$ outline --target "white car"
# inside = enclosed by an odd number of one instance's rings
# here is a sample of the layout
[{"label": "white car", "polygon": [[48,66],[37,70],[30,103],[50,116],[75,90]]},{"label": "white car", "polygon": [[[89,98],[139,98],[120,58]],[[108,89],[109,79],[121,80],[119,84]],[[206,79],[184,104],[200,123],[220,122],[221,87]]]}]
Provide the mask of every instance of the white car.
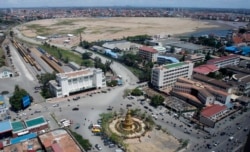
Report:
[{"label": "white car", "polygon": [[53,107],[58,107],[60,105],[58,104],[54,104]]}]

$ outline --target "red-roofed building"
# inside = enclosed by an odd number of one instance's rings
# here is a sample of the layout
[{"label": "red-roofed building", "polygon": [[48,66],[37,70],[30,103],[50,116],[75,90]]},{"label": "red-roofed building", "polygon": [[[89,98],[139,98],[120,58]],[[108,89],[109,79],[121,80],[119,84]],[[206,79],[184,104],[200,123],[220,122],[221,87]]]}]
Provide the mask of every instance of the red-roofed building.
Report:
[{"label": "red-roofed building", "polygon": [[54,152],[62,152],[63,151],[59,144],[57,143],[55,143],[51,145],[52,148]]},{"label": "red-roofed building", "polygon": [[238,65],[240,60],[240,56],[238,55],[233,54],[233,55],[224,56],[219,58],[212,59],[207,61],[207,64],[213,64],[217,66],[218,68],[222,68],[229,65]]},{"label": "red-roofed building", "polygon": [[210,127],[214,127],[215,124],[219,119],[221,117],[227,112],[227,107],[224,105],[214,104],[205,108],[201,111],[200,119],[199,121],[204,124]]},{"label": "red-roofed building", "polygon": [[234,34],[232,38],[234,43],[234,44],[238,44],[243,42],[243,37],[242,39],[241,35],[238,35]]},{"label": "red-roofed building", "polygon": [[150,62],[155,62],[157,61],[158,51],[155,49],[147,46],[143,46],[139,48],[139,56],[140,56],[145,59],[152,61]]},{"label": "red-roofed building", "polygon": [[213,104],[213,105],[205,107],[202,111],[201,114],[203,116],[211,119],[215,119],[222,114],[227,110],[227,107],[225,105]]},{"label": "red-roofed building", "polygon": [[216,66],[212,64],[204,64],[206,65],[202,65],[197,67],[193,69],[193,72],[196,73],[200,74],[205,75],[209,74],[211,72],[215,72],[219,70],[220,69]]}]

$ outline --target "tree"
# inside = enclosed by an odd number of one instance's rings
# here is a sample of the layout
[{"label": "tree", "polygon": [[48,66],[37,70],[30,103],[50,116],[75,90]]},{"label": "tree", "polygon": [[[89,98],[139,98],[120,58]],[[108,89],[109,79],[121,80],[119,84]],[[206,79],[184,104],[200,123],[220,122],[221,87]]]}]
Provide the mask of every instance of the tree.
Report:
[{"label": "tree", "polygon": [[107,82],[107,86],[111,86],[112,87],[117,86],[117,80],[112,80],[111,82]]},{"label": "tree", "polygon": [[143,92],[138,88],[136,88],[132,90],[131,95],[135,96],[139,96],[143,95]]},{"label": "tree", "polygon": [[14,35],[14,33],[11,29],[10,34],[10,36],[13,37]]},{"label": "tree", "polygon": [[81,63],[82,66],[89,67],[93,67],[94,65],[93,61],[91,60],[83,60]]},{"label": "tree", "polygon": [[22,109],[23,109],[22,100],[23,97],[27,95],[30,96],[27,92],[27,91],[21,88],[17,85],[15,87],[15,92],[14,90],[13,96],[11,96],[9,100],[11,107],[14,111],[18,111]]},{"label": "tree", "polygon": [[164,97],[163,97],[160,95],[154,95],[151,100],[150,105],[155,106],[153,107],[158,107],[158,106],[163,104],[164,100],[165,100]]},{"label": "tree", "polygon": [[211,59],[210,52],[211,51],[208,51],[205,57],[205,61],[207,61]]},{"label": "tree", "polygon": [[175,51],[175,47],[173,46],[171,46],[170,51],[170,53],[174,53]]},{"label": "tree", "polygon": [[185,57],[186,57],[184,53],[182,57],[180,60],[181,62],[185,61]]},{"label": "tree", "polygon": [[189,38],[189,42],[191,42],[191,43],[195,42],[195,37],[193,35]]},{"label": "tree", "polygon": [[82,59],[91,59],[91,56],[94,54],[91,52],[86,52],[82,54]]},{"label": "tree", "polygon": [[81,46],[86,49],[88,49],[93,45],[89,42],[84,40],[85,41],[81,41],[80,43],[80,47]]},{"label": "tree", "polygon": [[48,98],[52,97],[52,95],[49,89],[49,81],[51,80],[55,80],[56,78],[56,77],[55,73],[47,73],[43,74],[39,76],[38,77],[39,82],[42,84],[41,95],[46,98]]},{"label": "tree", "polygon": [[67,63],[69,62],[69,57],[67,55],[64,59],[64,62]]}]

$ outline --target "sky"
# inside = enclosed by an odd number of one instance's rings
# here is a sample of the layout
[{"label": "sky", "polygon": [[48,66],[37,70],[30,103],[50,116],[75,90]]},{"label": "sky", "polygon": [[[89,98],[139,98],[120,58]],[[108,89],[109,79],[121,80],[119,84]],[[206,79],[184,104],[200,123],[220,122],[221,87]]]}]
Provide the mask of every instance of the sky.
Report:
[{"label": "sky", "polygon": [[217,8],[249,8],[250,10],[250,0],[0,0],[0,8],[5,8],[26,7],[57,7],[74,6],[83,7],[94,6],[98,7],[103,6],[125,6],[146,7],[196,7]]}]

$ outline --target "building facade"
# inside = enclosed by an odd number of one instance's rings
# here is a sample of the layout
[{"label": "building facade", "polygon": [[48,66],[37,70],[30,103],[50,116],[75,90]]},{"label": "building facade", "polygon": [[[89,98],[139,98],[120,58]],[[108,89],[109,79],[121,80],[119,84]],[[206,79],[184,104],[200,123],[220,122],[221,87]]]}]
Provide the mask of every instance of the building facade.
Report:
[{"label": "building facade", "polygon": [[207,61],[207,64],[212,64],[216,65],[218,68],[222,68],[225,67],[229,65],[238,65],[240,61],[240,56],[236,55],[227,55],[229,56],[225,56],[218,58],[212,59]]},{"label": "building facade", "polygon": [[198,82],[184,78],[178,78],[172,90],[172,92],[182,94],[184,97],[184,94],[188,94],[199,100],[199,102],[205,105],[214,104],[215,101],[217,101],[223,104],[229,105],[231,100],[231,94],[230,94],[225,91],[220,90],[209,85]]},{"label": "building facade", "polygon": [[191,78],[192,73],[194,64],[190,62],[181,62],[179,63],[175,63],[164,65],[158,67],[154,67],[152,70],[151,75],[151,82],[154,87],[159,90],[164,90],[162,89],[170,88],[174,85],[176,81],[179,77],[190,78]]},{"label": "building facade", "polygon": [[81,70],[64,73],[60,73],[56,75],[56,80],[51,80],[50,83],[50,89],[53,94],[57,97],[69,96],[70,93],[72,93],[85,90],[88,89],[95,88],[99,89],[100,88],[106,87],[106,80],[104,74],[101,69],[97,69],[87,68],[88,69],[83,69]]},{"label": "building facade", "polygon": [[226,106],[225,105],[221,105],[215,104],[204,108],[201,112],[200,118],[199,121],[207,126],[212,127],[214,127],[215,123],[222,117],[228,112],[226,111],[228,111]]},{"label": "building facade", "polygon": [[150,47],[144,46],[142,47],[140,47],[139,50],[139,56],[146,60],[148,60],[152,62],[156,62],[157,61],[158,51],[155,49]]}]

